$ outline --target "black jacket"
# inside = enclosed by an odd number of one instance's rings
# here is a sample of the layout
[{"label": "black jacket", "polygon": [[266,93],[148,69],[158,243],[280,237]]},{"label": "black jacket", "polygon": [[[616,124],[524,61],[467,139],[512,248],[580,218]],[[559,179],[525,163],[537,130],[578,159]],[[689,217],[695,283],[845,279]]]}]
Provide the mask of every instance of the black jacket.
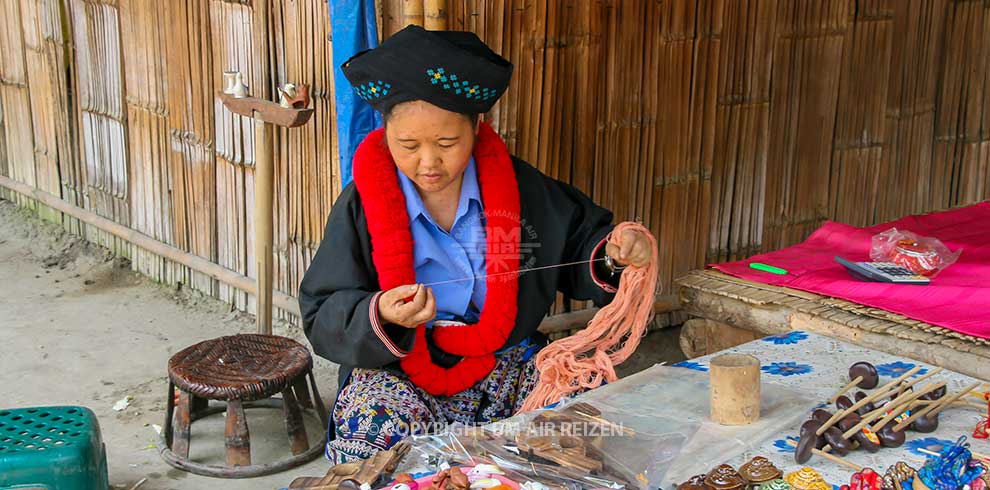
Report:
[{"label": "black jacket", "polygon": [[[345,187],[332,208],[326,227],[324,238],[301,283],[299,301],[305,332],[317,355],[340,364],[339,382],[342,387],[354,367],[398,369],[398,358],[374,332],[369,312],[374,294],[380,290],[377,274],[372,261],[371,242],[364,211],[355,184]],[[524,161],[513,158],[520,195],[522,244],[520,265],[523,269],[591,259],[594,252],[598,258],[604,257],[604,246],[597,247],[611,230],[612,213],[598,206],[576,188],[546,176]],[[537,335],[537,328],[553,303],[558,290],[570,299],[589,300],[600,306],[611,301],[619,276],[610,277],[604,264],[600,261],[594,263],[596,277],[608,283],[596,282],[588,263],[525,273],[519,277],[518,310],[515,326],[504,347],[510,346]],[[397,346],[407,352],[412,348],[413,330],[386,323],[384,330]],[[434,361],[447,368],[459,358],[440,351],[431,345]]]}]

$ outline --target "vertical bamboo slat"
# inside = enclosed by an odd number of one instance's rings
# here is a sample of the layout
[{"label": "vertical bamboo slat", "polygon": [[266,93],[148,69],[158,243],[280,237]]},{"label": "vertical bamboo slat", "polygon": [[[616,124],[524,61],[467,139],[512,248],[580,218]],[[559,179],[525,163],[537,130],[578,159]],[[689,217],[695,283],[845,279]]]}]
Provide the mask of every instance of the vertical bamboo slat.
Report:
[{"label": "vertical bamboo slat", "polygon": [[[78,112],[80,120],[79,153],[85,167],[85,203],[87,208],[102,216],[125,225],[131,226],[130,217],[126,119],[123,80],[124,61],[122,56],[118,5],[111,0],[71,0],[70,6],[76,57],[78,88]],[[119,253],[129,255],[129,245],[105,233],[87,228],[88,238]]]},{"label": "vertical bamboo slat", "polygon": [[[253,249],[253,223],[248,214],[253,208],[253,173],[250,168],[254,161],[253,126],[250,119],[233,114],[214,98],[213,92],[223,88],[222,75],[223,71],[240,71],[253,92],[259,90],[254,74],[253,45],[252,36],[254,21],[251,7],[240,3],[209,0],[209,39],[204,49],[210,49],[213,65],[207,97],[213,108],[216,173],[216,235],[218,264],[254,278],[254,261],[249,255]],[[255,303],[253,298],[222,283],[219,287],[219,297],[241,309],[253,311]]]},{"label": "vertical bamboo slat", "polygon": [[[37,182],[34,158],[34,140],[31,107],[22,18],[22,6],[20,0],[3,0],[1,4],[4,14],[0,20],[0,38],[5,49],[0,49],[0,112],[3,116],[4,137],[7,159],[5,167],[6,175],[17,181],[34,186]],[[32,206],[34,205],[16,195],[12,197],[19,203]]]},{"label": "vertical bamboo slat", "polygon": [[448,21],[447,0],[424,0],[424,28],[431,30],[448,30]]},{"label": "vertical bamboo slat", "polygon": [[[163,55],[167,112],[162,129],[166,144],[162,154],[166,165],[160,178],[168,181],[172,191],[165,198],[170,213],[170,231],[176,246],[213,261],[218,261],[217,226],[217,169],[214,152],[214,75],[213,53],[209,42],[211,30],[208,0],[177,0],[161,4]],[[198,289],[216,294],[221,286],[211,279],[177,267],[173,267],[177,276]]]},{"label": "vertical bamboo slat", "polygon": [[824,2],[812,1],[780,2],[778,6],[778,29],[774,59],[774,69],[771,96],[770,137],[770,151],[767,170],[764,249],[779,248],[799,241],[820,225],[826,215],[829,172],[843,42],[850,25],[850,3],[842,0]]}]

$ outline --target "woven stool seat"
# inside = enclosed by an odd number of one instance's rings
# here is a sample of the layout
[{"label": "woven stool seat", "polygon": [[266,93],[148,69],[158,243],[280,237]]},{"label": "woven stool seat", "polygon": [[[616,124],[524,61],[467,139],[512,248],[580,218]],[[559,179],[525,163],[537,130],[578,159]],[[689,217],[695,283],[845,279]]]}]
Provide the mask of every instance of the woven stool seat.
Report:
[{"label": "woven stool seat", "polygon": [[313,361],[307,348],[294,340],[284,337],[256,334],[243,334],[216,338],[195,344],[173,355],[168,362],[169,376],[173,383],[181,389],[202,398],[218,400],[228,400],[237,399],[245,401],[264,399],[284,390],[289,381],[309,371],[312,367]]},{"label": "woven stool seat", "polygon": [[[207,340],[193,345],[173,355],[168,362],[169,381],[165,422],[160,449],[163,459],[173,467],[201,475],[229,478],[253,477],[285,470],[312,460],[322,453],[325,443],[325,435],[316,444],[310,445],[303,417],[305,413],[318,418],[323,428],[328,426],[328,414],[320,397],[312,370],[313,361],[309,351],[304,345],[285,337],[256,334],[241,334]],[[250,408],[274,408],[282,411],[292,456],[269,463],[252,463],[250,435],[246,410]],[[225,418],[225,465],[206,464],[188,459],[193,421],[222,412]]]}]

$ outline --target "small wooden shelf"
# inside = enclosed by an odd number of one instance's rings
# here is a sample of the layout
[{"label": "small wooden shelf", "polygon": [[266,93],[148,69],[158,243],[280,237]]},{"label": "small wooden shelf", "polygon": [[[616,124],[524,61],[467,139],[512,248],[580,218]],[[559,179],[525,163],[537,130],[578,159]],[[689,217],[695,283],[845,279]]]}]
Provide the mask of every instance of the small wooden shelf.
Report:
[{"label": "small wooden shelf", "polygon": [[254,97],[237,98],[221,92],[217,94],[225,106],[233,112],[246,117],[255,117],[255,113],[259,114],[262,121],[280,126],[289,128],[301,126],[307,123],[314,112],[313,108],[297,109],[285,108],[274,102]]}]

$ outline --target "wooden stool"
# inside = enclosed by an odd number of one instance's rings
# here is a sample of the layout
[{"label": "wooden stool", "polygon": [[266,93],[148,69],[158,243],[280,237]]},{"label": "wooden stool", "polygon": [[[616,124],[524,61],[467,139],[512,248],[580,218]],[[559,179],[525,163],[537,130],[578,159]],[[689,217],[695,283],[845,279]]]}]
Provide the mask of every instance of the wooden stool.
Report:
[{"label": "wooden stool", "polygon": [[[242,334],[203,341],[176,353],[168,362],[169,384],[165,425],[162,434],[161,452],[163,459],[175,468],[206,476],[233,478],[253,477],[279,472],[308,462],[323,452],[326,441],[325,431],[317,444],[310,447],[303,419],[304,410],[315,411],[323,427],[327,427],[327,413],[320,397],[312,371],[312,357],[305,346],[289,338],[256,334]],[[273,463],[251,465],[250,438],[244,408],[282,408],[293,456]],[[196,420],[226,410],[226,466],[208,465],[188,460],[192,421]],[[177,403],[173,394],[177,386],[179,390]],[[281,398],[269,398],[280,392]]]}]

